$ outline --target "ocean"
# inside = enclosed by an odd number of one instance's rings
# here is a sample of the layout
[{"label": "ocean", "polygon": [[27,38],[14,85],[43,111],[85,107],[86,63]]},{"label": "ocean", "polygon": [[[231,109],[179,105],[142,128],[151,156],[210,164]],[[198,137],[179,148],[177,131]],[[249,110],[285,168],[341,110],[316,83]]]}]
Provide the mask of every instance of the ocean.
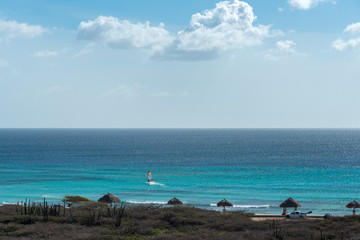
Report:
[{"label": "ocean", "polygon": [[[149,204],[164,205],[170,198],[177,197],[187,205],[203,208],[217,210],[216,203],[225,198],[233,203],[234,207],[228,210],[244,210],[248,212],[271,214],[280,214],[283,210],[278,206],[289,197],[296,199],[302,206],[299,210],[310,211],[317,215],[332,213],[336,215],[352,214],[352,210],[344,207],[352,200],[360,200],[360,129],[354,129],[0,129],[0,204],[13,203],[27,199],[41,202],[44,196],[49,202],[58,203],[66,195],[79,195],[95,200],[109,192],[128,204]],[[152,171],[153,184],[147,184],[147,171]]]}]

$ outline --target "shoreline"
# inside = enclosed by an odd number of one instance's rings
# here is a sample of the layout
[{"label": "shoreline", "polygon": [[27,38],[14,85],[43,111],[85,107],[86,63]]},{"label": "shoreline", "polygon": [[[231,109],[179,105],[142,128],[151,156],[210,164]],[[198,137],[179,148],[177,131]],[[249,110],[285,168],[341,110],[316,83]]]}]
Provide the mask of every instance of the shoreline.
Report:
[{"label": "shoreline", "polygon": [[[257,221],[264,220],[284,220],[288,219],[284,216],[285,215],[279,214],[255,213],[247,210],[248,209],[241,209],[227,208],[225,212],[230,213],[242,212],[246,214],[253,214],[252,219]],[[146,206],[151,207],[170,208],[174,206],[172,206],[167,204],[147,203],[139,203],[127,202],[125,201],[121,203],[123,203],[131,207],[142,207]],[[187,203],[183,205],[183,207],[216,212],[222,213],[222,209],[221,207],[211,208],[204,208],[193,205]],[[325,215],[316,215],[311,214],[307,215],[306,219],[323,219]],[[0,207],[13,206],[21,206],[16,203],[1,203]],[[353,216],[350,214],[348,215],[335,215],[332,217],[346,217]],[[360,214],[355,215],[360,217]],[[98,203],[94,201],[93,203]],[[289,213],[291,212],[290,210]]]},{"label": "shoreline", "polygon": [[[274,206],[266,205],[269,206],[265,208],[259,207],[228,207],[226,212],[243,212],[247,213],[254,214],[254,218],[281,218],[285,217],[281,215],[282,209]],[[145,201],[143,202],[139,201],[135,201],[129,200],[131,201],[120,201],[129,206],[148,206],[165,207],[163,208],[171,207],[164,201]],[[186,202],[184,204],[185,207],[191,207],[206,210],[217,212],[222,212],[222,208],[215,206],[217,205],[212,203],[208,204],[193,204]],[[323,218],[326,213],[331,212],[334,217],[338,217],[351,216],[353,212],[347,211],[340,211],[345,213],[339,214],[334,213],[330,210],[323,213],[311,214],[308,215],[307,218],[312,218],[316,219],[319,218]],[[13,206],[17,205],[17,203],[5,202],[0,202],[0,207],[8,205]],[[271,213],[261,212],[261,209],[279,209],[279,211],[273,211],[269,212]],[[55,201],[51,200],[46,202],[50,204],[62,204],[61,201]],[[43,200],[38,200],[36,201],[31,201],[37,204],[43,203]],[[305,212],[310,210],[308,209],[299,209],[299,211]],[[292,210],[290,208],[288,212],[289,214]],[[94,199],[90,201],[96,202]],[[360,215],[360,212],[356,215]],[[29,200],[31,198],[26,198]],[[18,202],[21,203],[21,201]]]}]

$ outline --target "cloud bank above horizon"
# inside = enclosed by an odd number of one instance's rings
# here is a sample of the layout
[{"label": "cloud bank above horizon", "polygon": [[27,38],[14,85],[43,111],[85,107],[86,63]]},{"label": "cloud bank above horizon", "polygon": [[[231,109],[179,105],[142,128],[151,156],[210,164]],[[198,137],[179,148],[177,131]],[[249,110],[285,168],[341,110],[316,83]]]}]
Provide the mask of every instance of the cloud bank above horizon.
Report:
[{"label": "cloud bank above horizon", "polygon": [[282,35],[282,32],[278,30],[270,31],[270,25],[253,25],[257,18],[254,14],[253,9],[248,3],[237,0],[225,1],[217,3],[215,8],[198,13],[192,15],[189,25],[183,30],[174,35],[167,31],[163,22],[158,26],[150,26],[150,22],[142,23],[132,23],[126,20],[120,20],[111,16],[99,16],[94,20],[84,21],[80,23],[78,30],[78,39],[97,42],[102,42],[106,44],[111,48],[138,48],[150,50],[150,54],[153,59],[164,60],[176,59],[179,60],[203,60],[216,58],[222,52],[233,49],[238,49],[250,47],[262,44],[263,39],[272,37]]}]

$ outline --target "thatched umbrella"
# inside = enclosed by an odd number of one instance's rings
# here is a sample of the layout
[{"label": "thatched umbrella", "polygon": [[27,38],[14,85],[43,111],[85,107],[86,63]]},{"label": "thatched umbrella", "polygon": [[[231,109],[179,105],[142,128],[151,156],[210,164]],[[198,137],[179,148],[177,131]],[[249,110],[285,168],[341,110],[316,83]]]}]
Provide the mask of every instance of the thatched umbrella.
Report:
[{"label": "thatched umbrella", "polygon": [[282,203],[281,203],[279,207],[283,208],[283,212],[282,215],[286,215],[287,210],[286,209],[286,208],[293,207],[294,207],[295,212],[297,209],[297,207],[301,207],[301,206],[297,201],[290,197],[287,199]]},{"label": "thatched umbrella", "polygon": [[346,208],[353,208],[353,215],[354,215],[356,214],[356,210],[354,209],[359,208],[360,208],[360,203],[358,203],[358,202],[354,200],[355,201],[353,201],[346,205]]},{"label": "thatched umbrella", "polygon": [[231,207],[234,205],[225,199],[224,199],[222,200],[221,201],[217,203],[217,207],[221,207],[225,208],[223,210],[223,212],[227,212],[226,211],[225,207]]},{"label": "thatched umbrella", "polygon": [[166,203],[169,205],[183,205],[182,201],[175,197],[171,199]]},{"label": "thatched umbrella", "polygon": [[98,202],[107,203],[116,203],[121,202],[121,200],[113,195],[109,193],[108,193],[102,197],[98,200]]}]

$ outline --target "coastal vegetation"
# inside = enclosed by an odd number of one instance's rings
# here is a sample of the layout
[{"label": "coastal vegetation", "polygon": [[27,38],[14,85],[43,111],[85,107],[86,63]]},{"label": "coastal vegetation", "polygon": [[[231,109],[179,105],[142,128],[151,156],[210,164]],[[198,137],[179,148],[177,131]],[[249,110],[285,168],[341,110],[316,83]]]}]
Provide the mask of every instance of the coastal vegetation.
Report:
[{"label": "coastal vegetation", "polygon": [[18,205],[5,205],[0,207],[0,239],[138,239],[276,239],[312,239],[316,240],[335,239],[360,239],[360,216],[333,217],[329,219],[291,219],[254,221],[254,214],[241,211],[229,211],[225,213],[184,206],[178,206],[130,205],[120,204],[112,206],[108,204],[85,201],[69,207],[63,204],[47,204],[46,200],[36,204],[27,200]]}]

